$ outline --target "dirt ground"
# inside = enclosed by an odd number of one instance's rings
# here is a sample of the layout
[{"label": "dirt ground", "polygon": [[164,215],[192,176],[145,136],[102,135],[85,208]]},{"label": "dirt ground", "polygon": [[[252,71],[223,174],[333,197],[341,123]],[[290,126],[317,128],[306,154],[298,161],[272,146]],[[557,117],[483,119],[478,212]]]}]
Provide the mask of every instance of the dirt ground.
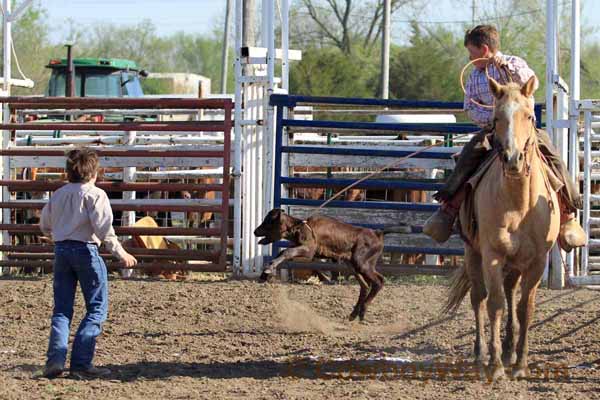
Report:
[{"label": "dirt ground", "polygon": [[[51,311],[52,280],[47,278],[32,279],[0,278],[0,399],[194,399],[198,398],[293,399],[389,398],[406,399],[459,399],[472,398],[573,399],[600,398],[600,292],[583,289],[558,291],[540,290],[530,340],[530,367],[534,375],[525,381],[506,380],[491,385],[470,366],[474,321],[467,300],[455,316],[440,316],[439,309],[445,297],[446,288],[442,283],[388,282],[368,312],[366,323],[348,322],[347,318],[359,292],[356,283],[331,285],[285,284],[263,284],[247,281],[191,281],[181,282],[113,279],[110,283],[110,314],[97,348],[96,364],[109,367],[113,372],[108,378],[80,382],[68,377],[51,380],[33,377],[43,365]],[[78,296],[77,324],[82,315],[82,299]]]}]

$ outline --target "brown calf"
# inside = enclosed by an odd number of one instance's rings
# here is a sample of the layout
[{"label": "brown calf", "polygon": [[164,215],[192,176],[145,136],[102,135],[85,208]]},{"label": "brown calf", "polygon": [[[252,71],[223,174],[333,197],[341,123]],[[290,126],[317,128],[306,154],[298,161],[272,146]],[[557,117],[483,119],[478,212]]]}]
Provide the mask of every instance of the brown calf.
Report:
[{"label": "brown calf", "polygon": [[[354,274],[360,285],[360,293],[358,301],[349,317],[353,321],[357,316],[363,321],[367,307],[381,289],[384,283],[383,276],[375,270],[376,264],[383,251],[384,243],[383,239],[384,231],[377,231],[340,222],[332,218],[320,215],[311,217],[305,221],[292,217],[280,209],[273,209],[268,214],[260,226],[254,231],[254,235],[262,238],[258,243],[265,245],[275,242],[283,238],[292,242],[295,246],[282,251],[263,272],[263,278],[272,275],[280,264],[294,258],[308,258],[321,257],[350,263],[354,270]],[[385,232],[398,232],[395,227]],[[407,228],[403,227],[402,232]]]}]

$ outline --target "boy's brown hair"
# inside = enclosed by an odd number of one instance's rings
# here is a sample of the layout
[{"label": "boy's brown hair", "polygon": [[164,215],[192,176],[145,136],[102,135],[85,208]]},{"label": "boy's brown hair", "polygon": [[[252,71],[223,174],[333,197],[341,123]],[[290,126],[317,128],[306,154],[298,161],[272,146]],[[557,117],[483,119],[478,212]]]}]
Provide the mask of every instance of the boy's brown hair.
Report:
[{"label": "boy's brown hair", "polygon": [[498,32],[494,26],[490,25],[479,25],[471,29],[467,30],[465,34],[464,40],[464,44],[465,48],[468,44],[470,44],[476,47],[480,48],[484,45],[487,45],[490,51],[494,53],[499,50],[500,46],[500,40]]},{"label": "boy's brown hair", "polygon": [[98,154],[93,150],[85,147],[69,150],[66,155],[67,158],[66,163],[66,170],[68,181],[72,183],[85,183],[90,181],[94,177],[98,170],[99,164]]}]

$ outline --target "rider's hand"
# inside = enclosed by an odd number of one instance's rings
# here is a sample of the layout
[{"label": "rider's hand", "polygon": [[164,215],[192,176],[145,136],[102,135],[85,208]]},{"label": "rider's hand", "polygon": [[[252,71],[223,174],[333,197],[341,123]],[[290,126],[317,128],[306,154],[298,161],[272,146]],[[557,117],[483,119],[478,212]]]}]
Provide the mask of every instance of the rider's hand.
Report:
[{"label": "rider's hand", "polygon": [[498,55],[495,55],[490,58],[489,63],[495,65],[496,67],[501,68],[509,65],[508,64],[502,57]]}]

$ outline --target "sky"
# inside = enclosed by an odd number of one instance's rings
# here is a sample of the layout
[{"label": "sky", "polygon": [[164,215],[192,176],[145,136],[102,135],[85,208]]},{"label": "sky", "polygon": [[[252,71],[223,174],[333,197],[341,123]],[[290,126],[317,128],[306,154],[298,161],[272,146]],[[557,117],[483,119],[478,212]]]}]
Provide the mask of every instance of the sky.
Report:
[{"label": "sky", "polygon": [[[67,34],[66,19],[71,18],[84,26],[100,22],[109,22],[126,25],[136,24],[146,20],[152,21],[160,35],[169,35],[178,31],[193,33],[211,34],[217,30],[221,30],[224,19],[226,0],[35,0],[48,11],[49,21],[52,28],[52,41],[59,42],[65,40]],[[418,20],[431,21],[468,21],[472,19],[471,0],[437,0],[430,2],[424,13],[418,16]],[[600,0],[583,0],[584,5],[582,15],[584,24],[588,26],[600,26]],[[393,40],[399,41],[402,36],[402,29],[407,26],[405,21],[411,18],[405,15],[397,14],[392,19]],[[589,40],[600,41],[600,29]],[[558,1],[562,3],[571,3],[568,1]],[[484,0],[475,0],[480,3]]]}]

